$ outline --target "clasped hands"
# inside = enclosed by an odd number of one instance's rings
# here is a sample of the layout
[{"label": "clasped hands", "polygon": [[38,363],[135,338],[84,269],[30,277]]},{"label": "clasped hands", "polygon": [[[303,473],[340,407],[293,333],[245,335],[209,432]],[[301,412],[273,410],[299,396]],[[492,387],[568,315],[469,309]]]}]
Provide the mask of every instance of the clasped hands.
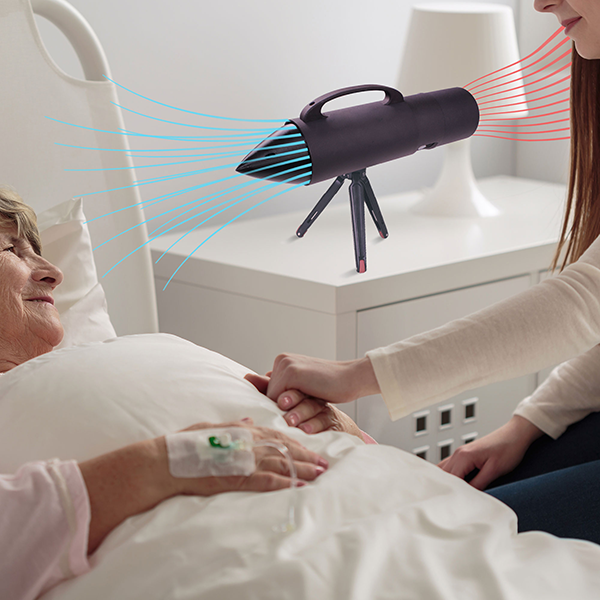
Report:
[{"label": "clasped hands", "polygon": [[275,402],[281,410],[287,411],[284,417],[288,425],[299,428],[310,435],[329,430],[346,432],[363,439],[360,429],[350,417],[330,403],[338,403],[349,402],[361,396],[360,386],[356,385],[355,380],[359,372],[358,361],[337,362],[297,355],[281,354],[275,360],[273,370],[263,376],[248,372],[245,378],[261,392]]},{"label": "clasped hands", "polygon": [[[363,439],[359,428],[349,417],[329,403],[342,403],[380,392],[372,364],[368,358],[339,362],[298,355],[282,354],[275,359],[273,370],[264,376],[249,373],[245,378],[277,404],[279,408],[287,412],[284,418],[289,425],[299,427],[307,433],[316,433],[329,430],[344,431]],[[478,473],[470,482],[473,487],[482,490],[492,481],[515,468],[520,462],[532,442],[543,434],[542,430],[523,417],[514,415],[509,422],[495,431],[465,446],[461,446],[449,457],[438,464],[443,470],[463,479],[476,469]]]}]

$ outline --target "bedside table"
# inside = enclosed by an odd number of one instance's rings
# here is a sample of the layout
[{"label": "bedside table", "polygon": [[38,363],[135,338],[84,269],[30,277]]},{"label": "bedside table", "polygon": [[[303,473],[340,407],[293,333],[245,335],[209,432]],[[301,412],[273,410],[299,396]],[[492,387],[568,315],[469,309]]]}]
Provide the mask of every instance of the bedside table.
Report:
[{"label": "bedside table", "polygon": [[[198,229],[178,243],[154,266],[155,272],[160,328],[227,356],[262,374],[271,368],[276,355],[285,351],[338,360],[356,359],[367,351],[444,324],[522,291],[537,283],[551,261],[562,221],[565,186],[505,176],[480,180],[481,191],[502,210],[501,216],[490,218],[436,218],[413,215],[408,209],[422,197],[420,191],[378,198],[390,236],[381,240],[367,212],[367,272],[359,275],[355,269],[349,202],[331,204],[301,240],[294,232],[307,215],[299,212],[230,224],[206,243],[179,271],[164,292],[163,287],[180,264],[216,227]],[[518,402],[538,385],[536,373],[529,376],[471,391],[392,424],[381,398],[367,398],[343,407],[375,439],[416,453],[434,462],[458,445],[488,433],[507,420]],[[181,234],[164,236],[150,243],[155,261]]]}]

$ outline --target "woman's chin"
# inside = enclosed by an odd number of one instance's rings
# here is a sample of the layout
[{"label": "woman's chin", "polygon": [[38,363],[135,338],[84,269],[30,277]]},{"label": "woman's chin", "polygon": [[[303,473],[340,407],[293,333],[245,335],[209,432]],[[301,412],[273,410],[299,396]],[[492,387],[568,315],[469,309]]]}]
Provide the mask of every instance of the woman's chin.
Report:
[{"label": "woman's chin", "polygon": [[586,43],[581,41],[574,40],[576,50],[580,57],[586,60],[600,60],[600,46],[597,42],[593,44]]},{"label": "woman's chin", "polygon": [[50,342],[52,348],[58,346],[61,342],[64,336],[64,330],[60,322],[57,318],[57,324],[54,328],[52,332],[52,336]]},{"label": "woman's chin", "polygon": [[37,343],[35,344],[38,350],[38,355],[46,353],[52,350],[61,343],[64,336],[64,331],[58,315],[56,318],[44,324],[44,329],[36,331]]}]

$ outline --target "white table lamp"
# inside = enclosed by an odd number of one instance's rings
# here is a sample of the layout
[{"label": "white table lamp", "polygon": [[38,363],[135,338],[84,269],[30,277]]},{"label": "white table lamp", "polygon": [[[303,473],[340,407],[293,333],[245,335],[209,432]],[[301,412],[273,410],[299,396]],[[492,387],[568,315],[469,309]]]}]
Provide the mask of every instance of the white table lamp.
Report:
[{"label": "white table lamp", "polygon": [[[452,87],[463,87],[477,79],[520,60],[512,9],[504,5],[468,2],[438,3],[414,5],[398,81],[398,89],[405,95],[409,95]],[[473,217],[496,216],[500,211],[478,190],[471,164],[470,149],[471,139],[446,145],[442,172],[436,184],[412,210],[419,214],[434,216]],[[502,80],[491,83],[495,108],[511,103],[511,116],[517,118],[527,115],[524,86],[516,65],[507,72],[516,74],[503,80],[511,82],[500,87]],[[502,92],[511,99],[502,100]]]}]

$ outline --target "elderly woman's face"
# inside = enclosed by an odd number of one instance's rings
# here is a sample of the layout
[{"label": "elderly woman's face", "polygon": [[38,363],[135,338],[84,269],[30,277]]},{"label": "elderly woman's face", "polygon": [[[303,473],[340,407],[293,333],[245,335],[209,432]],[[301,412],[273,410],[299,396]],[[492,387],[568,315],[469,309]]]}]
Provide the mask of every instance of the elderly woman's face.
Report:
[{"label": "elderly woman's face", "polygon": [[62,281],[63,276],[60,270],[35,253],[30,244],[25,238],[17,237],[16,227],[0,223],[0,347],[3,353],[0,359],[17,364],[49,351],[61,342],[63,331],[58,312],[54,306],[53,291]]}]

